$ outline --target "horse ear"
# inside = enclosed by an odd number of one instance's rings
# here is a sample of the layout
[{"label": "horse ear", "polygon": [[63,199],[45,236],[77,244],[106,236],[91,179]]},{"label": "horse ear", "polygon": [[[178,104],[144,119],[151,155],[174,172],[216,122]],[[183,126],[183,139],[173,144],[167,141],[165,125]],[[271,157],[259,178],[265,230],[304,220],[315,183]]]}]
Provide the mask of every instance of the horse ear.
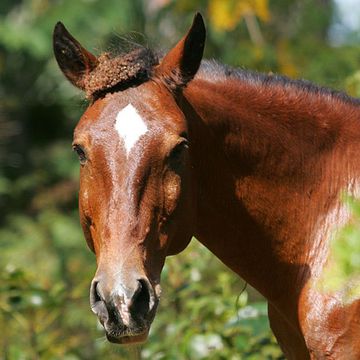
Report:
[{"label": "horse ear", "polygon": [[202,58],[205,44],[206,32],[204,21],[200,13],[195,14],[192,25],[187,34],[178,42],[176,46],[167,53],[158,67],[155,74],[165,81],[165,84],[173,90],[183,87],[194,77],[200,65]]},{"label": "horse ear", "polygon": [[60,68],[64,74],[72,84],[81,89],[84,90],[84,77],[96,67],[97,63],[97,57],[82,47],[80,43],[70,34],[62,23],[58,22],[54,28],[53,37],[53,46],[55,57]]}]

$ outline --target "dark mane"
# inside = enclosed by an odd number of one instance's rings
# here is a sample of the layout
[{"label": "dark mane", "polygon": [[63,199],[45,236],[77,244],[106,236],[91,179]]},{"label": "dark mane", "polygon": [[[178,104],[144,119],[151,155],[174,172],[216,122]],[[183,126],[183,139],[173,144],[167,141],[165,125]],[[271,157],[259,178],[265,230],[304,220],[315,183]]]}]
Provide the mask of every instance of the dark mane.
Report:
[{"label": "dark mane", "polygon": [[[121,54],[116,56],[106,53],[102,54],[98,59],[98,66],[85,77],[85,89],[87,97],[92,100],[102,97],[108,93],[125,90],[130,87],[139,85],[151,79],[154,66],[158,65],[159,61],[162,57],[162,53],[157,53],[146,47],[136,45],[136,48],[125,54]],[[198,78],[214,82],[219,81],[225,81],[228,79],[238,79],[239,81],[267,86],[278,85],[291,89],[297,89],[306,93],[310,93],[321,96],[325,96],[340,100],[344,102],[359,106],[360,104],[360,99],[354,98],[348,95],[344,92],[317,85],[309,81],[300,79],[294,80],[282,75],[274,74],[267,74],[236,68],[222,64],[214,60],[203,60],[196,76]]]},{"label": "dark mane", "polygon": [[301,79],[291,79],[283,75],[275,74],[268,74],[231,67],[231,66],[222,64],[214,60],[204,60],[202,63],[197,76],[205,80],[209,79],[212,81],[223,81],[227,79],[238,79],[239,81],[258,84],[267,86],[278,85],[285,87],[298,89],[303,92],[316,94],[314,95],[326,96],[341,100],[341,101],[355,105],[360,105],[360,99],[349,96],[345,92],[317,85],[310,81]]}]

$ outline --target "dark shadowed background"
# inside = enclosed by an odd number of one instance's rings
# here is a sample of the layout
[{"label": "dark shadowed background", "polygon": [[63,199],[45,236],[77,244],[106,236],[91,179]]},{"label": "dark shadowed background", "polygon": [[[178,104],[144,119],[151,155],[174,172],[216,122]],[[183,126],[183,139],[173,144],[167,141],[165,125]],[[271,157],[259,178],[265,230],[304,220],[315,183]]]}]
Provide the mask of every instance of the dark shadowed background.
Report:
[{"label": "dark shadowed background", "polygon": [[[207,23],[208,36],[205,56],[233,65],[265,72],[278,72],[296,78],[301,77],[360,96],[360,0],[217,0],[121,0],[1,0],[0,5],[0,330],[0,359],[186,359],[281,359],[281,353],[269,329],[264,299],[249,287],[243,291],[244,282],[235,276],[195,240],[183,254],[168,259],[162,278],[163,292],[161,304],[147,344],[128,349],[107,343],[88,305],[88,290],[95,268],[95,257],[87,248],[80,229],[77,210],[78,160],[71,150],[72,130],[87,105],[82,94],[68,83],[58,69],[52,54],[52,29],[59,19],[82,44],[95,53],[126,46],[134,40],[159,49],[166,49],[176,42],[190,25],[195,11],[201,11]],[[339,249],[346,268],[345,273],[360,269],[360,258],[348,265],[349,253],[360,253],[359,240]],[[350,230],[351,236],[359,239],[359,231]]]}]

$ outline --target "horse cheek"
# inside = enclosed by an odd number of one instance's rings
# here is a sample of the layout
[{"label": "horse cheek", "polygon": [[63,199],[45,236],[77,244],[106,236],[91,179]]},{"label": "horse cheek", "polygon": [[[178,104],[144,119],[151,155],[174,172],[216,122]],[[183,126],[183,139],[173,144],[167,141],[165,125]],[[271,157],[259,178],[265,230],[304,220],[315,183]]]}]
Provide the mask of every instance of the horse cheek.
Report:
[{"label": "horse cheek", "polygon": [[173,213],[177,206],[180,195],[181,189],[181,177],[177,174],[174,172],[168,172],[165,177],[164,186],[164,204],[165,216],[167,217],[171,215]]}]

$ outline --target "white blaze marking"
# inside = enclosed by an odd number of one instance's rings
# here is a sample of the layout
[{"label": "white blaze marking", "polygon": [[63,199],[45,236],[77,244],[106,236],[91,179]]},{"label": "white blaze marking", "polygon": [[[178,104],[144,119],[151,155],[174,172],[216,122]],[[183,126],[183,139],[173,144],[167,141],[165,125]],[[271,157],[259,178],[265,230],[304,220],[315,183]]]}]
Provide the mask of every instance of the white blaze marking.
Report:
[{"label": "white blaze marking", "polygon": [[131,150],[140,137],[145,134],[148,130],[147,126],[132,104],[128,104],[126,107],[119,111],[116,117],[115,128],[122,140],[123,138],[125,149],[128,156]]}]

